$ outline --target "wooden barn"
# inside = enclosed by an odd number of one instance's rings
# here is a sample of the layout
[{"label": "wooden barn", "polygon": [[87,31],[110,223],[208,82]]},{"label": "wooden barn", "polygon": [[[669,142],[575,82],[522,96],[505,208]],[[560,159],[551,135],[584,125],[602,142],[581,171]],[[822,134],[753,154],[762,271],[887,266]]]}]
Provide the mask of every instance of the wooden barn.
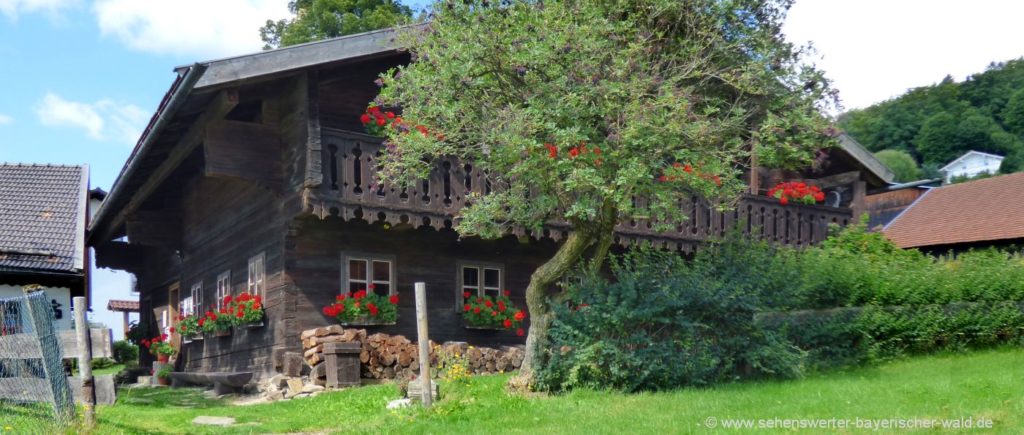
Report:
[{"label": "wooden barn", "polygon": [[[470,163],[443,159],[423,185],[407,191],[373,181],[382,139],[364,134],[359,118],[376,94],[375,78],[386,69],[409,62],[409,54],[395,48],[393,31],[377,31],[177,68],[177,77],[148,125],[90,228],[89,244],[95,247],[97,266],[129,271],[137,277],[142,322],[154,331],[174,325],[174,313],[193,306],[201,310],[228,295],[248,291],[261,295],[266,316],[261,327],[235,329],[231,335],[182,344],[181,368],[188,371],[252,371],[260,378],[275,372],[284,352],[301,352],[300,331],[336,323],[320,310],[341,294],[373,285],[378,293],[400,294],[397,322],[369,329],[415,337],[413,282],[427,282],[431,336],[437,341],[458,340],[482,345],[517,344],[524,340],[511,331],[467,328],[461,317],[463,292],[488,295],[509,289],[512,301],[521,307],[530,273],[553,253],[563,235],[557,228],[537,234],[511,234],[500,240],[461,239],[450,227],[468,192],[485,192],[488,179]],[[742,221],[751,235],[794,246],[814,244],[825,238],[828,223],[847,224],[863,201],[867,187],[885,185],[892,175],[857,144],[845,144],[822,154],[824,164],[800,174],[758,169],[751,191],[733,212],[715,212],[697,197],[683,205],[692,217],[671,233],[655,233],[642,221],[619,227],[619,244],[649,241],[686,251]],[[762,194],[775,179],[811,178],[828,192],[830,206],[784,206]]]}]

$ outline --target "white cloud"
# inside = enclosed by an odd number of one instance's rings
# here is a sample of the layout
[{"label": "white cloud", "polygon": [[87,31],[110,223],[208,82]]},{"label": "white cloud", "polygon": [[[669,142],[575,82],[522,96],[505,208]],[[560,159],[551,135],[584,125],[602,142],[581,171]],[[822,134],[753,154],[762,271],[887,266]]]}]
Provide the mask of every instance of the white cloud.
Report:
[{"label": "white cloud", "polygon": [[42,125],[58,127],[65,126],[81,128],[93,139],[103,141],[111,140],[124,143],[132,144],[136,142],[148,119],[147,112],[135,105],[104,99],[91,103],[79,102],[67,100],[53,93],[47,93],[34,109]]},{"label": "white cloud", "polygon": [[948,73],[960,81],[970,74],[983,71],[990,62],[1010,60],[1024,55],[1019,19],[1024,13],[1024,3],[998,0],[920,0],[916,1],[868,0],[797,0],[790,13],[784,29],[792,42],[801,43],[811,40],[823,58],[817,62],[833,80],[847,109],[860,108],[898,95],[910,88],[928,85],[941,81]]},{"label": "white cloud", "polygon": [[99,0],[93,6],[100,29],[104,35],[113,36],[132,49],[148,52],[195,56],[203,58],[239,55],[260,50],[263,44],[259,36],[259,29],[267,20],[288,17],[287,2],[282,0]]},{"label": "white cloud", "polygon": [[58,15],[60,11],[77,5],[80,0],[0,0],[0,13],[4,14],[10,19],[16,19],[21,13],[44,12],[54,17]]},{"label": "white cloud", "polygon": [[13,123],[14,119],[10,116],[5,114],[0,113],[0,126],[5,125],[7,125]]}]

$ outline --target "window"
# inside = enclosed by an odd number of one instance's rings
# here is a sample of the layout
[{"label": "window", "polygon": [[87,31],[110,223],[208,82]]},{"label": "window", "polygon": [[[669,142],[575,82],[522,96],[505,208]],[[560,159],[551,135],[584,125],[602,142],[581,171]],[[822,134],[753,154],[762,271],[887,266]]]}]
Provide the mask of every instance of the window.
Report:
[{"label": "window", "polygon": [[457,299],[461,308],[462,293],[467,292],[481,296],[488,295],[492,297],[499,297],[504,286],[504,279],[503,267],[499,265],[493,265],[470,263],[462,263],[459,268],[460,272],[459,280],[460,284],[460,291]]},{"label": "window", "polygon": [[231,294],[230,270],[218,275],[216,281],[216,292],[217,308],[223,308],[225,297]]},{"label": "window", "polygon": [[16,299],[0,301],[0,336],[16,334],[25,332],[23,323],[20,314],[20,301]]},{"label": "window", "polygon": [[258,295],[264,298],[265,282],[265,253],[262,252],[248,259],[248,277],[247,292],[252,295]]},{"label": "window", "polygon": [[[202,309],[202,281],[192,284],[190,292],[190,297],[186,299],[189,307],[187,313],[189,314],[193,314],[196,312],[192,310],[198,307],[198,309]],[[183,303],[184,306],[184,300]]]},{"label": "window", "polygon": [[182,317],[192,315],[194,315],[196,311],[196,307],[193,303],[193,297],[189,296],[181,301],[181,313],[180,313]]},{"label": "window", "polygon": [[364,255],[354,255],[343,255],[342,261],[343,275],[341,293],[355,292],[362,290],[368,290],[372,287],[378,295],[390,295],[395,293],[394,284],[394,259]]}]

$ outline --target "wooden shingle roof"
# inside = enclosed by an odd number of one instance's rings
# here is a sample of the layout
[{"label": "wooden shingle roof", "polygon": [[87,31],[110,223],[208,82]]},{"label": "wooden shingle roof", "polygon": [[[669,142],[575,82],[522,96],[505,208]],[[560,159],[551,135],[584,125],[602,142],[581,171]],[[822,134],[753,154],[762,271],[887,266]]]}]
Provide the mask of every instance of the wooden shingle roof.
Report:
[{"label": "wooden shingle roof", "polygon": [[1024,239],[1024,173],[1017,173],[931,189],[883,229],[885,236],[902,248],[908,248],[1003,240]]}]

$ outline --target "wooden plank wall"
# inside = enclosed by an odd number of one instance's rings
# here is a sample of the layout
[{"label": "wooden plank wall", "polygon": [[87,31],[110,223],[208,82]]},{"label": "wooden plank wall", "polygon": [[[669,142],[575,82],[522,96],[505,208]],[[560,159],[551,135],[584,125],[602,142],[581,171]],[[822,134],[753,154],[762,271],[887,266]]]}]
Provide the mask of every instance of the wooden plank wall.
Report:
[{"label": "wooden plank wall", "polygon": [[522,243],[512,236],[491,242],[472,238],[461,241],[452,230],[414,229],[390,229],[357,221],[343,221],[337,218],[306,218],[301,220],[286,250],[286,272],[297,288],[297,326],[291,333],[297,338],[301,330],[334,324],[335,320],[322,314],[322,307],[332,302],[341,289],[341,253],[346,250],[395,258],[395,276],[400,298],[397,325],[369,327],[368,331],[403,335],[414,340],[416,332],[413,284],[420,280],[427,283],[430,335],[435,341],[467,341],[472,344],[487,345],[521,344],[525,341],[512,332],[466,329],[461,320],[461,296],[457,289],[457,261],[473,261],[502,264],[505,269],[505,285],[512,293],[511,298],[518,308],[525,309],[525,291],[531,273],[555,252],[556,246],[551,240]]}]

